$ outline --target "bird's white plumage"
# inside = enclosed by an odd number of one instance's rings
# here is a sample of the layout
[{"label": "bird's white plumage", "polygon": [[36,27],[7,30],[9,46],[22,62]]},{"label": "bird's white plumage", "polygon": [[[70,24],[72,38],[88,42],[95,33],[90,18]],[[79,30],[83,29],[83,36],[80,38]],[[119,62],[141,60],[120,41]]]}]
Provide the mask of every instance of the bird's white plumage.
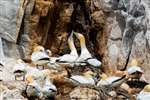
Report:
[{"label": "bird's white plumage", "polygon": [[81,54],[77,60],[75,61],[80,62],[84,62],[86,59],[91,58],[92,58],[92,56],[87,49],[87,48],[84,47],[83,49],[81,46]]},{"label": "bird's white plumage", "polygon": [[70,63],[75,61],[76,60],[78,56],[69,54],[66,54],[64,55],[60,57],[59,56],[59,61],[62,62],[70,62]]},{"label": "bird's white plumage", "polygon": [[73,37],[73,30],[72,32],[68,39],[68,44],[71,51],[70,54],[66,54],[60,57],[59,58],[59,62],[67,62],[71,63],[75,61],[78,57],[78,54],[74,44],[74,41],[72,35]]},{"label": "bird's white plumage", "polygon": [[57,89],[55,85],[47,78],[46,78],[45,82],[45,86],[50,87],[48,88],[55,90],[53,91],[57,91]]},{"label": "bird's white plumage", "polygon": [[36,51],[38,52],[33,52],[31,56],[31,60],[34,62],[39,60],[40,59],[45,58],[49,58],[49,56],[44,52]]},{"label": "bird's white plumage", "polygon": [[85,39],[85,38],[82,34],[75,32],[74,33],[79,40],[80,42],[81,49],[81,53],[79,57],[77,58],[76,62],[79,62],[77,63],[81,62],[85,62],[95,67],[100,67],[101,66],[101,62],[95,58],[93,58],[91,54],[88,50],[86,46]]},{"label": "bird's white plumage", "polygon": [[32,53],[31,58],[32,62],[36,65],[42,66],[48,64],[50,60],[49,61],[49,56],[43,51],[37,51]]},{"label": "bird's white plumage", "polygon": [[82,84],[90,84],[94,85],[95,83],[94,79],[92,77],[88,77],[77,75],[73,76],[69,79],[72,79]]},{"label": "bird's white plumage", "polygon": [[100,80],[97,84],[97,86],[110,85],[110,82],[106,80]]},{"label": "bird's white plumage", "polygon": [[29,97],[34,96],[40,98],[42,95],[41,90],[42,90],[40,86],[39,86],[37,82],[33,81],[32,83],[29,83],[26,89],[27,96]]},{"label": "bird's white plumage", "polygon": [[132,74],[136,72],[140,72],[143,73],[142,69],[138,66],[132,66],[128,68],[127,71],[129,74]]},{"label": "bird's white plumage", "polygon": [[44,98],[54,96],[56,94],[57,90],[56,86],[53,84],[52,83],[48,78],[46,78],[45,83],[42,89],[43,96]]},{"label": "bird's white plumage", "polygon": [[115,81],[121,78],[122,77],[113,76],[111,76],[105,79],[106,80],[101,79],[97,84],[97,86],[106,85],[110,85]]},{"label": "bird's white plumage", "polygon": [[50,62],[51,64],[55,64],[57,59],[58,61],[59,59],[59,57],[50,57]]},{"label": "bird's white plumage", "polygon": [[150,100],[150,92],[147,92],[141,91],[137,96],[136,100]]},{"label": "bird's white plumage", "polygon": [[57,90],[56,86],[49,80],[48,76],[46,76],[42,73],[45,73],[43,71],[39,71],[39,72],[32,73],[32,75],[33,81],[32,81],[29,83],[28,84],[27,90],[26,91],[29,97],[32,96],[36,96],[40,98],[46,98],[50,96],[54,96],[56,94]]},{"label": "bird's white plumage", "polygon": [[26,72],[26,67],[28,66],[24,63],[18,63],[20,64],[15,64],[15,66],[13,68],[13,72],[19,71]]},{"label": "bird's white plumage", "polygon": [[87,62],[89,64],[95,67],[100,67],[102,63],[98,60],[94,58],[90,58],[92,59],[88,59]]},{"label": "bird's white plumage", "polygon": [[80,42],[81,49],[81,53],[77,60],[75,61],[80,62],[82,62],[89,58],[92,58],[92,56],[88,50],[86,46],[85,39],[85,38],[82,34],[75,32],[74,33],[79,40]]}]

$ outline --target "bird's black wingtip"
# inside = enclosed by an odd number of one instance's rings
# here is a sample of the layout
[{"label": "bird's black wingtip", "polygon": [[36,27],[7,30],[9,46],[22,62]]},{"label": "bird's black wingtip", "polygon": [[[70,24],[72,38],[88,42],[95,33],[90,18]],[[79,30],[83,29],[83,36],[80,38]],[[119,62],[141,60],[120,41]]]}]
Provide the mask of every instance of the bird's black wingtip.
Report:
[{"label": "bird's black wingtip", "polygon": [[0,66],[4,66],[1,62],[0,65]]}]

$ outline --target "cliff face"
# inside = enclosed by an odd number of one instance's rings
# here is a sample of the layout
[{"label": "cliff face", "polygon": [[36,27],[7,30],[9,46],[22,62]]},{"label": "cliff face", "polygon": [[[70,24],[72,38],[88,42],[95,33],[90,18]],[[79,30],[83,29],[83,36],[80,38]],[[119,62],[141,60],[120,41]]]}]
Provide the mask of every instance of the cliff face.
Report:
[{"label": "cliff face", "polygon": [[[31,53],[32,49],[35,44],[39,44],[44,46],[52,51],[53,55],[60,55],[69,52],[68,46],[66,41],[69,32],[73,29],[84,34],[86,38],[86,42],[91,53],[100,60],[102,61],[104,67],[107,72],[108,66],[115,69],[117,68],[122,69],[124,66],[129,65],[130,61],[134,58],[138,59],[140,65],[144,68],[146,73],[149,73],[149,69],[150,61],[150,22],[149,24],[150,13],[149,15],[150,4],[149,0],[142,0],[140,3],[140,0],[129,0],[131,1],[125,0],[86,0],[82,1],[78,0],[25,0],[17,6],[22,7],[22,8],[18,8],[18,13],[22,9],[20,15],[22,20],[19,25],[15,29],[19,29],[19,35],[15,35],[15,42],[8,42],[4,37],[3,42],[5,51],[5,55],[13,57],[19,56],[23,58],[28,58]],[[75,46],[79,47],[79,43],[77,41]],[[20,48],[16,52],[16,47]],[[12,49],[11,51],[6,49]],[[12,9],[17,9],[16,7]],[[12,32],[17,34],[17,32]],[[10,32],[6,30],[8,33]],[[6,1],[10,2],[9,0]],[[0,32],[3,33],[3,31]]]},{"label": "cliff face", "polygon": [[[124,70],[130,65],[132,59],[138,60],[138,63],[142,68],[147,81],[150,82],[149,74],[150,72],[150,0],[0,0],[0,63],[5,63],[3,68],[0,64],[0,85],[1,92],[5,91],[4,94],[4,98],[8,99],[12,98],[17,99],[27,100],[25,94],[23,94],[26,86],[25,82],[19,81],[14,81],[14,75],[12,70],[16,62],[16,58],[23,58],[26,60],[30,59],[30,56],[34,46],[37,45],[41,45],[48,49],[52,50],[52,56],[60,56],[69,52],[67,41],[69,34],[72,30],[82,33],[86,38],[86,44],[88,49],[92,55],[102,62],[103,71],[106,73],[113,74],[111,70],[119,69]],[[57,95],[56,100],[68,100],[68,95],[71,90],[71,97],[86,98],[90,99],[91,98],[100,99],[108,98],[108,95],[105,95],[103,90],[98,93],[96,88],[91,86],[83,87],[78,87],[73,90],[72,85],[68,87],[64,80],[64,76],[66,76],[68,70],[68,74],[76,74],[80,73],[80,68],[76,67],[73,71],[69,69],[63,69],[57,72],[52,70],[52,75],[48,75],[54,78],[55,83],[58,88],[59,93]],[[74,38],[75,44],[77,48],[78,52],[80,52],[80,45],[78,39]],[[125,89],[130,89],[125,86]]]},{"label": "cliff face", "polygon": [[[117,66],[120,70],[123,66],[128,65],[130,65],[131,60],[133,59],[137,59],[139,61],[139,65],[144,69],[146,74],[146,78],[148,79],[149,67],[150,63],[150,53],[149,44],[150,46],[149,37],[149,25],[150,27],[149,18],[149,1],[147,0],[142,0],[140,3],[140,0],[129,0],[131,1],[124,0],[120,0],[119,4],[118,5],[121,7],[114,10],[112,15],[109,15],[108,19],[110,24],[111,30],[109,34],[107,48],[108,46],[108,54],[109,60],[108,58],[109,65],[116,68]],[[112,3],[116,4],[115,1]],[[113,17],[111,16],[114,15]]]},{"label": "cliff face", "polygon": [[[33,46],[36,44],[44,45],[45,47],[50,49],[52,51],[53,55],[57,55],[67,53],[65,52],[69,51],[68,46],[66,41],[69,33],[73,29],[75,29],[75,27],[79,28],[78,31],[84,34],[87,39],[86,38],[87,44],[87,45],[90,44],[88,47],[92,53],[100,59],[103,60],[104,57],[106,57],[106,54],[107,34],[106,16],[103,12],[102,1],[94,1],[90,0],[84,1],[77,0],[79,1],[71,1],[67,0],[65,1],[57,0],[59,1],[47,0],[48,1],[40,0],[30,0],[30,1],[27,5],[22,25],[22,29],[18,41],[20,49],[22,57],[28,57],[30,54]],[[79,43],[77,41],[77,47],[79,47]],[[108,60],[104,60],[105,63]]]}]

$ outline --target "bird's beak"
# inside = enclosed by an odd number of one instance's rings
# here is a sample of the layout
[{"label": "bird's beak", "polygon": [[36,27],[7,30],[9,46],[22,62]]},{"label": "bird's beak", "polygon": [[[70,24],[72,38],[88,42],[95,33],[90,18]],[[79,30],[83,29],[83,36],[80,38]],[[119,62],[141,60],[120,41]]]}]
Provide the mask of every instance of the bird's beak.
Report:
[{"label": "bird's beak", "polygon": [[75,36],[80,40],[80,44],[83,45],[85,45],[85,38],[82,34],[75,32],[74,31]]},{"label": "bird's beak", "polygon": [[79,40],[79,36],[78,33],[73,31],[73,35],[74,33],[75,35]]}]

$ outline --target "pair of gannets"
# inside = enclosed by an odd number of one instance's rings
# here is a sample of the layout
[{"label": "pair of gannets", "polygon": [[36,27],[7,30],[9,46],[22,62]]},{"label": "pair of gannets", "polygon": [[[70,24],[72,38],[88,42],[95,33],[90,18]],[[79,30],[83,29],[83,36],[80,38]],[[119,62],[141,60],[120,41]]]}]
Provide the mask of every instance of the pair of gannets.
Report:
[{"label": "pair of gannets", "polygon": [[[95,67],[99,67],[101,66],[101,62],[95,58],[94,59],[88,50],[86,46],[85,39],[85,38],[82,34],[72,31],[71,34],[68,39],[68,44],[71,51],[70,54],[66,54],[60,57],[59,57],[57,61],[60,62],[76,63],[81,64],[81,63],[85,63],[91,65]],[[81,53],[79,57],[78,54],[74,44],[73,38],[73,34],[75,34],[75,36],[79,39],[81,48]]]},{"label": "pair of gannets", "polygon": [[88,50],[86,46],[85,39],[85,38],[82,34],[75,32],[74,33],[79,40],[80,42],[81,49],[81,53],[79,57],[77,58],[76,62],[80,62],[78,63],[83,62],[84,62],[95,67],[100,67],[101,66],[101,62],[95,58],[94,59]]},{"label": "pair of gannets", "polygon": [[121,76],[123,77],[115,76],[109,76],[109,77],[105,74],[104,73],[101,75],[101,79],[97,84],[97,86],[109,86],[113,88],[118,87],[122,86],[120,85],[123,84],[126,80],[127,82],[128,77],[127,79],[126,75]]},{"label": "pair of gannets", "polygon": [[48,76],[49,72],[49,70],[47,69],[45,70],[44,70],[31,74],[30,74],[26,76],[26,81],[27,85],[26,92],[28,97],[32,97],[33,95],[33,97],[44,98],[52,97],[56,94],[57,90],[56,86],[50,81]]},{"label": "pair of gannets", "polygon": [[70,54],[66,54],[58,58],[57,61],[60,62],[72,63],[78,58],[78,54],[74,44],[73,35],[73,31],[72,31],[68,39],[68,44],[71,51]]},{"label": "pair of gannets", "polygon": [[150,100],[150,84],[149,84],[147,85],[146,85],[142,91],[138,94],[136,100]]}]

